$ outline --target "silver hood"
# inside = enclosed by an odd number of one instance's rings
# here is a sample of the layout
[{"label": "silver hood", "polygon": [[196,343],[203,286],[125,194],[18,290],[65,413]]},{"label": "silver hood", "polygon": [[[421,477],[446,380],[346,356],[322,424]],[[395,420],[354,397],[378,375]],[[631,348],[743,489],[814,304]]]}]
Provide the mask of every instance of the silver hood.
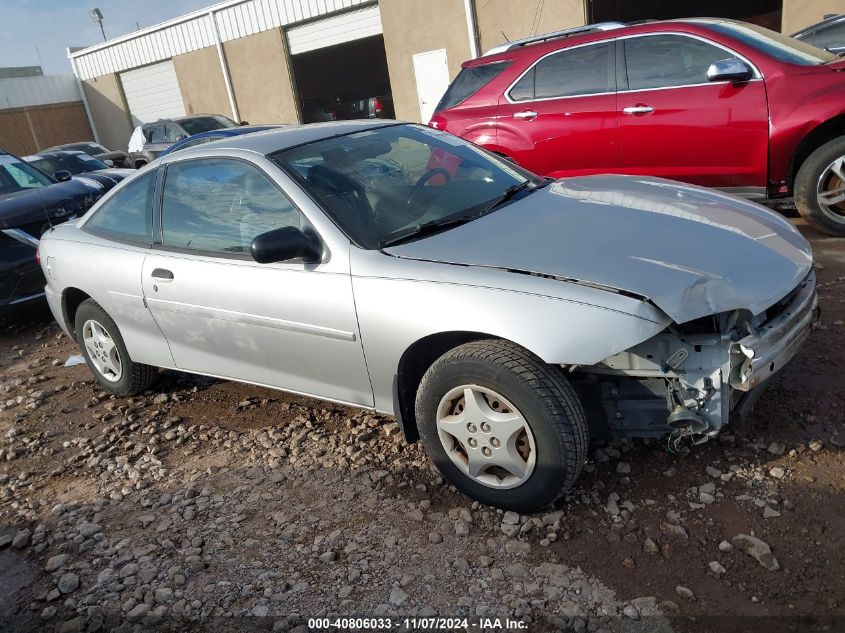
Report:
[{"label": "silver hood", "polygon": [[736,309],[746,309],[757,315],[789,293],[807,275],[812,266],[811,246],[787,220],[758,205],[723,193],[658,178],[603,175],[560,180],[475,221],[420,240],[386,249],[387,253],[404,258],[498,268],[556,276],[623,290],[649,299],[677,323]]}]

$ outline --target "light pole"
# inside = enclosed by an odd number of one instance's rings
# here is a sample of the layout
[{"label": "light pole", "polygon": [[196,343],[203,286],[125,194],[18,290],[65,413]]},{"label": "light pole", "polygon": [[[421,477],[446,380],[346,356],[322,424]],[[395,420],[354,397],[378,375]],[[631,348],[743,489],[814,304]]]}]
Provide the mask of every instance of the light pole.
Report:
[{"label": "light pole", "polygon": [[88,12],[90,18],[98,23],[100,27],[104,41],[106,41],[106,36],[104,31],[103,22],[103,15],[99,8],[95,8]]}]

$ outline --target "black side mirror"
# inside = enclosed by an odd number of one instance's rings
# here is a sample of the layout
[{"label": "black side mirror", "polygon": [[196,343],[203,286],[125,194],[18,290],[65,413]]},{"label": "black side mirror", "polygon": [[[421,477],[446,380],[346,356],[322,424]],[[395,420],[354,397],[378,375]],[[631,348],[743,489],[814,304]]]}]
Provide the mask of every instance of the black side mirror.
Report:
[{"label": "black side mirror", "polygon": [[734,82],[744,82],[753,78],[754,74],[752,69],[742,60],[735,58],[731,58],[715,62],[710,65],[707,72],[707,79],[711,82],[729,81]]},{"label": "black side mirror", "polygon": [[71,180],[72,176],[71,172],[66,170],[58,170],[54,173],[54,177],[57,182],[65,182]]},{"label": "black side mirror", "polygon": [[240,125],[242,126],[249,125],[249,122],[245,120],[241,120],[243,121],[240,121]]},{"label": "black side mirror", "polygon": [[254,260],[259,263],[273,263],[297,259],[301,259],[306,263],[319,263],[323,253],[323,246],[318,237],[312,232],[304,232],[295,227],[289,226],[272,230],[257,236],[252,241],[250,247],[251,254]]}]

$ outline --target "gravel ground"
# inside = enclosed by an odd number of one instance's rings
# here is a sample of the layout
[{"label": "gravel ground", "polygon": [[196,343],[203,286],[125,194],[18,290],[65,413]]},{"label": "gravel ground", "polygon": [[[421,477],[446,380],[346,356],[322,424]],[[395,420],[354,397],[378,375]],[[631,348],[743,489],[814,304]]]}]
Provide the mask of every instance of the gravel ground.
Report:
[{"label": "gravel ground", "polygon": [[845,626],[845,560],[840,543],[845,526],[845,383],[842,379],[845,337],[845,241],[819,236],[796,221],[816,248],[823,320],[797,359],[775,379],[752,419],[685,457],[668,454],[659,442],[596,445],[575,494],[544,514],[521,516],[478,505],[458,494],[434,472],[420,445],[405,446],[392,419],[255,387],[164,371],[154,390],[136,398],[115,398],[99,389],[85,366],[61,366],[77,348],[52,322],[46,309],[29,310],[0,322],[0,631],[269,630],[306,632],[308,618],[344,616],[393,617],[393,630],[424,628],[404,623],[404,617],[468,617],[471,631],[503,630],[505,617],[525,624],[532,631],[629,631],[790,630]]}]

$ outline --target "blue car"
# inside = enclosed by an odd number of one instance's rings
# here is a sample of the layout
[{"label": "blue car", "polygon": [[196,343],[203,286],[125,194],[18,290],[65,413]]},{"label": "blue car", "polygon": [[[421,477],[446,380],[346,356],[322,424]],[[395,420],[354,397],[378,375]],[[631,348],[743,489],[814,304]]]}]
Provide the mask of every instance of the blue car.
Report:
[{"label": "blue car", "polygon": [[200,145],[225,138],[281,127],[280,125],[244,125],[242,126],[227,128],[223,128],[197,134],[184,139],[173,144],[160,154],[161,156],[188,148]]}]

